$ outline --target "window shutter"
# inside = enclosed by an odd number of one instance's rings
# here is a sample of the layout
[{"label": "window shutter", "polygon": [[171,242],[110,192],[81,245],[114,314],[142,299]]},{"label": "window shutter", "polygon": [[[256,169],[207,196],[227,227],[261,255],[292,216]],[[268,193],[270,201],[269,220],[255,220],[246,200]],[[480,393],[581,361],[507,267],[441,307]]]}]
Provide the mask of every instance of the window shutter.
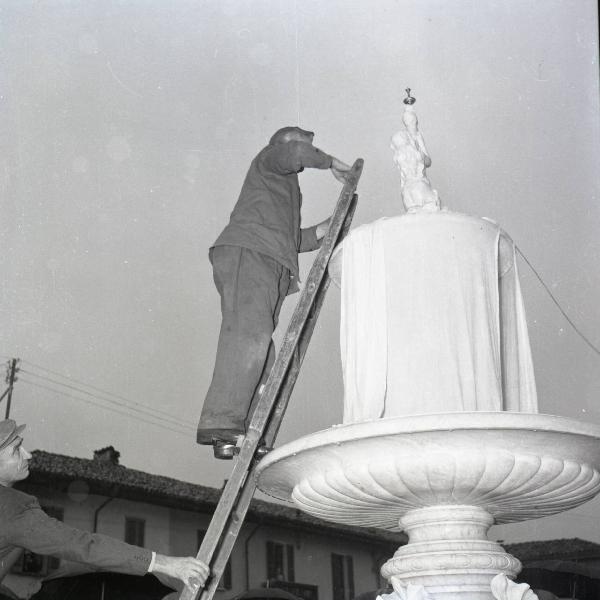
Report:
[{"label": "window shutter", "polygon": [[353,556],[346,556],[347,578],[348,599],[353,599],[355,595],[354,586]]},{"label": "window shutter", "polygon": [[332,553],[331,556],[332,576],[333,594],[333,600],[345,600],[344,577],[344,569],[343,556],[341,555]]},{"label": "window shutter", "polygon": [[286,548],[287,554],[287,582],[295,582],[295,576],[294,553],[294,548],[292,544],[288,544]]},{"label": "window shutter", "polygon": [[274,543],[271,541],[267,541],[266,545],[267,551],[267,579],[276,579],[276,569]]},{"label": "window shutter", "polygon": [[145,529],[145,521],[142,519],[125,517],[125,542],[137,546],[144,547]]}]

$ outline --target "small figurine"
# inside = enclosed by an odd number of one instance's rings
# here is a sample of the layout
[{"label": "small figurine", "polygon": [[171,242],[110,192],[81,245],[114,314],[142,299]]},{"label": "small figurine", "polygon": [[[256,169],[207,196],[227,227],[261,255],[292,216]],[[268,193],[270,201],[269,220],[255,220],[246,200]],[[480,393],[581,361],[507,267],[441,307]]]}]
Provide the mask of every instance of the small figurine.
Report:
[{"label": "small figurine", "polygon": [[425,210],[431,212],[440,210],[440,203],[437,191],[432,188],[426,174],[426,169],[431,166],[431,159],[427,151],[423,137],[418,128],[418,119],[413,107],[416,99],[410,95],[410,88],[406,88],[407,96],[403,101],[406,106],[403,116],[404,129],[399,131],[392,137],[390,146],[394,153],[393,158],[394,162],[400,171],[401,183],[401,196],[407,212],[411,213],[420,210]]}]

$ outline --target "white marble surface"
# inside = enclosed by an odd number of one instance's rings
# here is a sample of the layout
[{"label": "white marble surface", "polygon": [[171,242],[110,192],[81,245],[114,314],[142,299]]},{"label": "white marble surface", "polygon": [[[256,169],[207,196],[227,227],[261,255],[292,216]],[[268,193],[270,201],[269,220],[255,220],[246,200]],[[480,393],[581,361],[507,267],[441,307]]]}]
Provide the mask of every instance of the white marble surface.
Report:
[{"label": "white marble surface", "polygon": [[476,412],[420,415],[379,420],[335,427],[309,435],[275,449],[258,465],[258,485],[266,493],[281,499],[293,500],[305,511],[328,520],[358,525],[397,529],[399,519],[407,510],[441,504],[472,504],[485,507],[498,523],[524,520],[552,514],[575,507],[596,495],[600,489],[600,426],[551,415],[502,412],[494,413]]},{"label": "white marble surface", "polygon": [[440,204],[437,191],[433,189],[426,173],[426,169],[430,167],[432,162],[426,147],[424,139],[418,127],[418,119],[413,105],[406,105],[403,116],[403,128],[393,135],[390,144],[393,154],[393,160],[400,173],[400,184],[402,201],[407,212],[426,211],[436,211],[440,209]]},{"label": "white marble surface", "polygon": [[292,500],[302,510],[317,517],[344,524],[407,531],[409,539],[382,568],[382,574],[399,590],[424,588],[433,600],[504,600],[536,598],[526,588],[507,584],[500,591],[490,588],[492,579],[502,573],[512,580],[522,568],[518,560],[506,553],[498,543],[487,540],[487,532],[492,523],[519,521],[554,514],[582,504],[600,492],[600,427],[557,416],[512,412],[450,413],[406,416],[345,425],[318,432],[277,448],[265,457],[256,468],[259,489],[282,500]]}]

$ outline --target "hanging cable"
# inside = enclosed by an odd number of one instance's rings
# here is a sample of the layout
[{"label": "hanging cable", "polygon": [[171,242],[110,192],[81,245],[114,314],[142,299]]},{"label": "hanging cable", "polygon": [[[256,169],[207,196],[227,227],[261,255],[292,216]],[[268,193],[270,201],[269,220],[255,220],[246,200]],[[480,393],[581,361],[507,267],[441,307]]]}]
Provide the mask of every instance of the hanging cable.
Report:
[{"label": "hanging cable", "polygon": [[[92,401],[72,394],[67,393],[59,389],[58,390],[45,385],[34,382],[27,379],[21,378],[20,381],[26,384],[55,393],[62,397],[68,397],[93,406],[102,408],[130,418],[134,418],[136,421],[140,421],[180,434],[188,435],[188,433],[182,429],[175,429],[166,425],[165,423],[152,421],[142,418],[137,415]],[[187,426],[186,429],[195,430],[194,428]]]},{"label": "hanging cable", "polygon": [[588,337],[584,334],[570,318],[562,307],[540,275],[517,245],[515,243],[515,248],[520,255],[532,271],[538,280],[542,285],[554,303],[568,323],[569,323],[574,330],[581,338],[596,354],[600,356],[600,349],[590,341]]},{"label": "hanging cable", "polygon": [[111,399],[98,396],[76,386],[69,385],[53,379],[39,375],[28,370],[24,369],[22,373],[42,380],[55,385],[72,390],[79,393],[117,406],[122,409],[126,408],[131,411],[138,413],[151,418],[165,420],[176,426],[192,429],[188,424],[175,418],[170,416],[166,417],[159,415],[152,414],[151,412],[142,410],[133,406],[129,406],[120,401],[116,401]]},{"label": "hanging cable", "polygon": [[[51,370],[32,363],[25,359],[23,362],[36,368],[67,380],[71,383],[75,383],[84,388],[88,388],[108,397],[102,399],[111,402],[115,402],[115,400],[110,400],[109,398],[117,399],[119,404],[125,403],[133,407],[140,407],[141,412],[156,413],[160,416],[177,422],[177,424],[187,424],[181,421],[169,413],[160,409],[154,408],[107,391],[74,379]],[[41,379],[45,379],[56,385],[63,385],[94,397],[98,396],[84,389],[64,383],[28,370],[23,371]]]}]

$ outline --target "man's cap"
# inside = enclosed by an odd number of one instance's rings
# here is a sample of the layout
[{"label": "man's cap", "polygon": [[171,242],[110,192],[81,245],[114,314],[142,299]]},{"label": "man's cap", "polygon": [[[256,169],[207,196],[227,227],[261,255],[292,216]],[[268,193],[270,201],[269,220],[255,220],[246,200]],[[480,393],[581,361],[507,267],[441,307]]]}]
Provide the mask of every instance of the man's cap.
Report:
[{"label": "man's cap", "polygon": [[314,132],[304,130],[299,127],[295,126],[288,126],[282,128],[275,132],[271,138],[268,144],[273,145],[279,143],[283,143],[287,141],[290,134],[299,134],[303,136],[314,136]]},{"label": "man's cap", "polygon": [[25,429],[25,424],[17,426],[16,422],[11,419],[6,419],[0,422],[0,451],[12,443],[21,433]]}]

